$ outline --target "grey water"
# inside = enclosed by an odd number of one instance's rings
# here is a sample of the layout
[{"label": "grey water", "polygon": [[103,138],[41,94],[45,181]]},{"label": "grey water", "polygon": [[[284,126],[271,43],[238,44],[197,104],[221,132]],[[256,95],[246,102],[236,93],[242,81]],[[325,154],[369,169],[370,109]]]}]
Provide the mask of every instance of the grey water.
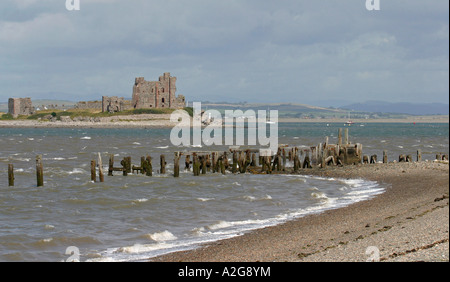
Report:
[{"label": "grey water", "polygon": [[[0,261],[63,261],[68,259],[67,248],[73,246],[79,250],[79,260],[84,261],[137,261],[165,253],[194,248],[203,243],[240,235],[254,229],[277,224],[309,214],[348,205],[357,201],[365,200],[383,192],[385,187],[378,183],[356,179],[331,179],[293,175],[209,174],[196,177],[189,171],[182,171],[179,178],[173,178],[173,152],[196,150],[220,151],[227,150],[228,146],[220,146],[197,148],[173,146],[170,141],[170,129],[159,129],[19,128],[0,128],[0,196]],[[395,160],[399,154],[415,154],[418,149],[423,151],[423,159],[433,160],[436,154],[449,152],[449,124],[385,124],[367,123],[350,126],[350,141],[363,144],[363,154],[381,156],[383,149],[388,151],[389,161]],[[329,136],[329,143],[337,143],[338,128],[344,128],[343,124],[309,123],[279,123],[279,143],[294,146],[315,146]],[[117,167],[120,159],[131,155],[133,164],[139,165],[140,156],[150,154],[153,158],[153,177],[148,177],[140,174],[105,176],[105,183],[90,182],[90,161],[97,158],[100,152],[106,171],[109,154],[114,154]],[[44,171],[44,187],[36,187],[35,162],[36,155],[43,155]],[[8,187],[7,167],[10,162],[15,166],[15,187]],[[166,175],[158,174],[159,154],[165,154],[168,165]]]}]

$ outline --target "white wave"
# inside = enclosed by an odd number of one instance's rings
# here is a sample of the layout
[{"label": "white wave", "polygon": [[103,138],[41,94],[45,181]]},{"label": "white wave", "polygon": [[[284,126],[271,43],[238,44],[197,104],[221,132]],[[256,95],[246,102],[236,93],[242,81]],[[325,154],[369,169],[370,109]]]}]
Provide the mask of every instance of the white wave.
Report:
[{"label": "white wave", "polygon": [[152,240],[158,242],[162,242],[175,240],[178,238],[169,231],[166,230],[162,232],[157,232],[152,234],[148,234],[145,236]]},{"label": "white wave", "polygon": [[210,230],[214,230],[226,228],[234,225],[230,222],[223,221],[219,221],[219,222],[212,224],[206,227]]},{"label": "white wave", "polygon": [[142,144],[138,142],[134,142],[131,144],[136,145],[140,145]]},{"label": "white wave", "polygon": [[31,158],[11,158],[18,161],[28,162],[31,161]]},{"label": "white wave", "polygon": [[198,201],[204,202],[212,200],[214,200],[214,198],[197,198]]},{"label": "white wave", "polygon": [[60,157],[56,157],[52,158],[43,158],[43,160],[66,160],[66,158]]},{"label": "white wave", "polygon": [[53,239],[53,238],[46,238],[39,241],[45,243],[49,243],[54,240]]},{"label": "white wave", "polygon": [[79,139],[84,140],[89,140],[92,138],[88,136],[84,136],[86,137],[82,137]]},{"label": "white wave", "polygon": [[60,157],[57,157],[53,158],[53,160],[66,160],[66,158]]},{"label": "white wave", "polygon": [[266,195],[262,197],[258,198],[253,196],[247,195],[243,196],[243,198],[247,201],[254,202],[252,201],[266,200],[270,200],[273,198],[269,195]]},{"label": "white wave", "polygon": [[80,168],[75,168],[71,171],[67,173],[70,175],[75,174],[82,174],[86,173],[86,171]]},{"label": "white wave", "polygon": [[168,146],[158,146],[154,148],[162,149],[166,149],[170,147]]},{"label": "white wave", "polygon": [[368,183],[368,181],[360,179],[343,179],[342,182],[349,186],[354,187],[360,187]]},{"label": "white wave", "polygon": [[140,198],[142,199],[137,199],[132,202],[135,203],[141,203],[146,202],[149,200],[145,198]]},{"label": "white wave", "polygon": [[[251,220],[233,221],[219,221],[210,225],[206,226],[207,229],[213,231],[221,229],[226,229],[230,227],[244,226],[245,224],[246,228],[244,228],[244,230],[248,230],[255,229],[250,227],[251,226],[255,226],[255,228],[257,228],[262,225],[263,225],[267,224],[273,221],[270,219],[258,220],[260,219],[253,220],[249,219]],[[237,230],[232,230],[233,233],[237,232]],[[225,232],[228,233],[230,232]]]},{"label": "white wave", "polygon": [[251,202],[256,200],[256,197],[252,196],[251,196],[245,195],[247,196],[243,196],[244,199],[248,201],[252,201]]},{"label": "white wave", "polygon": [[161,249],[164,248],[168,248],[172,246],[172,245],[167,244],[163,243],[158,243],[160,244],[136,244],[132,246],[121,247],[115,250],[114,253],[125,253],[132,254],[143,253]]},{"label": "white wave", "polygon": [[314,198],[321,199],[328,199],[327,195],[325,193],[321,192],[314,192],[312,194],[311,192],[311,196]]}]

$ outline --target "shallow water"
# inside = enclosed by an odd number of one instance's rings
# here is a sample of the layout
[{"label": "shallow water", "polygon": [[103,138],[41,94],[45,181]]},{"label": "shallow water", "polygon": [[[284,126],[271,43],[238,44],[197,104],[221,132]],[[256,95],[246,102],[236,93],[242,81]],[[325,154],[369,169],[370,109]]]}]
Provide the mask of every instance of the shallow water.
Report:
[{"label": "shallow water", "polygon": [[[65,253],[69,246],[78,247],[80,260],[121,261],[139,260],[168,252],[192,248],[200,243],[231,237],[253,229],[276,224],[307,214],[347,205],[353,202],[367,199],[384,191],[384,187],[370,181],[335,179],[287,175],[211,174],[194,177],[190,171],[182,171],[179,179],[173,177],[173,152],[193,149],[174,147],[169,140],[170,129],[1,129],[0,130],[0,163],[4,168],[0,173],[0,178],[5,180],[0,187],[0,261],[61,261],[70,258]],[[368,155],[375,154],[381,156],[383,150],[388,150],[390,162],[400,154],[415,154],[418,149],[423,150],[423,159],[433,159],[436,153],[448,153],[448,124],[369,124],[353,125],[350,129],[350,141],[363,143],[363,152]],[[90,181],[90,161],[97,158],[98,151],[102,154],[104,166],[107,171],[108,154],[116,154],[116,167],[123,157],[132,156],[133,163],[137,165],[141,156],[151,154],[153,158],[153,178],[138,174],[125,177],[118,172],[112,177],[105,176],[105,183],[94,183]],[[279,143],[297,146],[314,146],[323,141],[325,136],[330,136],[330,143],[337,143],[337,130],[342,124],[279,124]],[[43,154],[44,172],[44,187],[36,187],[35,170],[35,156]],[[7,163],[13,163],[15,170],[15,187],[7,187]],[[167,174],[163,175],[157,173],[161,153],[166,154]],[[228,147],[205,147],[201,150],[225,151]]]}]

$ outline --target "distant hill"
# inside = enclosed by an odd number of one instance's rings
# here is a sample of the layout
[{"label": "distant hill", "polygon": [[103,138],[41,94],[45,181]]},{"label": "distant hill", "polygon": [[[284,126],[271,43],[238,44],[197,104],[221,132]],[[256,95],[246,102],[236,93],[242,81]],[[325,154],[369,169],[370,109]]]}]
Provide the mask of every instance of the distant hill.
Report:
[{"label": "distant hill", "polygon": [[412,103],[394,103],[379,101],[368,101],[363,103],[356,103],[341,107],[343,109],[362,112],[383,113],[397,113],[415,115],[449,115],[449,104],[431,103],[420,104]]}]

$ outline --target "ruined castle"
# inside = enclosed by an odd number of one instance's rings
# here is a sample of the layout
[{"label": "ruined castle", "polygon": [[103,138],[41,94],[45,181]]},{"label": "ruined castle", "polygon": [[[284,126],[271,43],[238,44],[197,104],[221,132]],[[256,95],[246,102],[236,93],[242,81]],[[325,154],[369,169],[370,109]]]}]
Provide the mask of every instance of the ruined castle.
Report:
[{"label": "ruined castle", "polygon": [[133,87],[132,102],[132,107],[136,109],[149,108],[166,108],[179,109],[185,107],[185,97],[181,95],[176,96],[176,77],[170,76],[170,73],[165,73],[159,77],[159,81],[147,81],[142,77],[138,77],[135,79],[135,83]]},{"label": "ruined castle", "polygon": [[[172,77],[168,71],[159,77],[159,81],[147,81],[142,77],[137,77],[133,86],[132,97],[131,101],[122,97],[114,96],[102,96],[102,101],[81,101],[76,104],[74,108],[81,109],[100,109],[104,112],[119,112],[131,109],[150,109],[154,108],[159,109],[165,108],[174,109],[183,109],[186,105],[185,97],[181,95],[176,96],[176,77]],[[30,98],[10,98],[8,104],[8,112],[14,117],[21,115],[28,115],[33,114],[35,110],[33,106]]]},{"label": "ruined castle", "polygon": [[142,77],[137,77],[133,86],[132,99],[131,101],[122,97],[112,96],[103,96],[101,101],[85,101],[77,103],[76,108],[81,109],[85,109],[89,108],[100,109],[104,112],[118,112],[131,109],[143,109],[160,108],[181,109],[186,106],[185,97],[181,95],[176,96],[176,82],[177,78],[171,76],[168,72],[160,76],[158,81],[147,81]]}]

